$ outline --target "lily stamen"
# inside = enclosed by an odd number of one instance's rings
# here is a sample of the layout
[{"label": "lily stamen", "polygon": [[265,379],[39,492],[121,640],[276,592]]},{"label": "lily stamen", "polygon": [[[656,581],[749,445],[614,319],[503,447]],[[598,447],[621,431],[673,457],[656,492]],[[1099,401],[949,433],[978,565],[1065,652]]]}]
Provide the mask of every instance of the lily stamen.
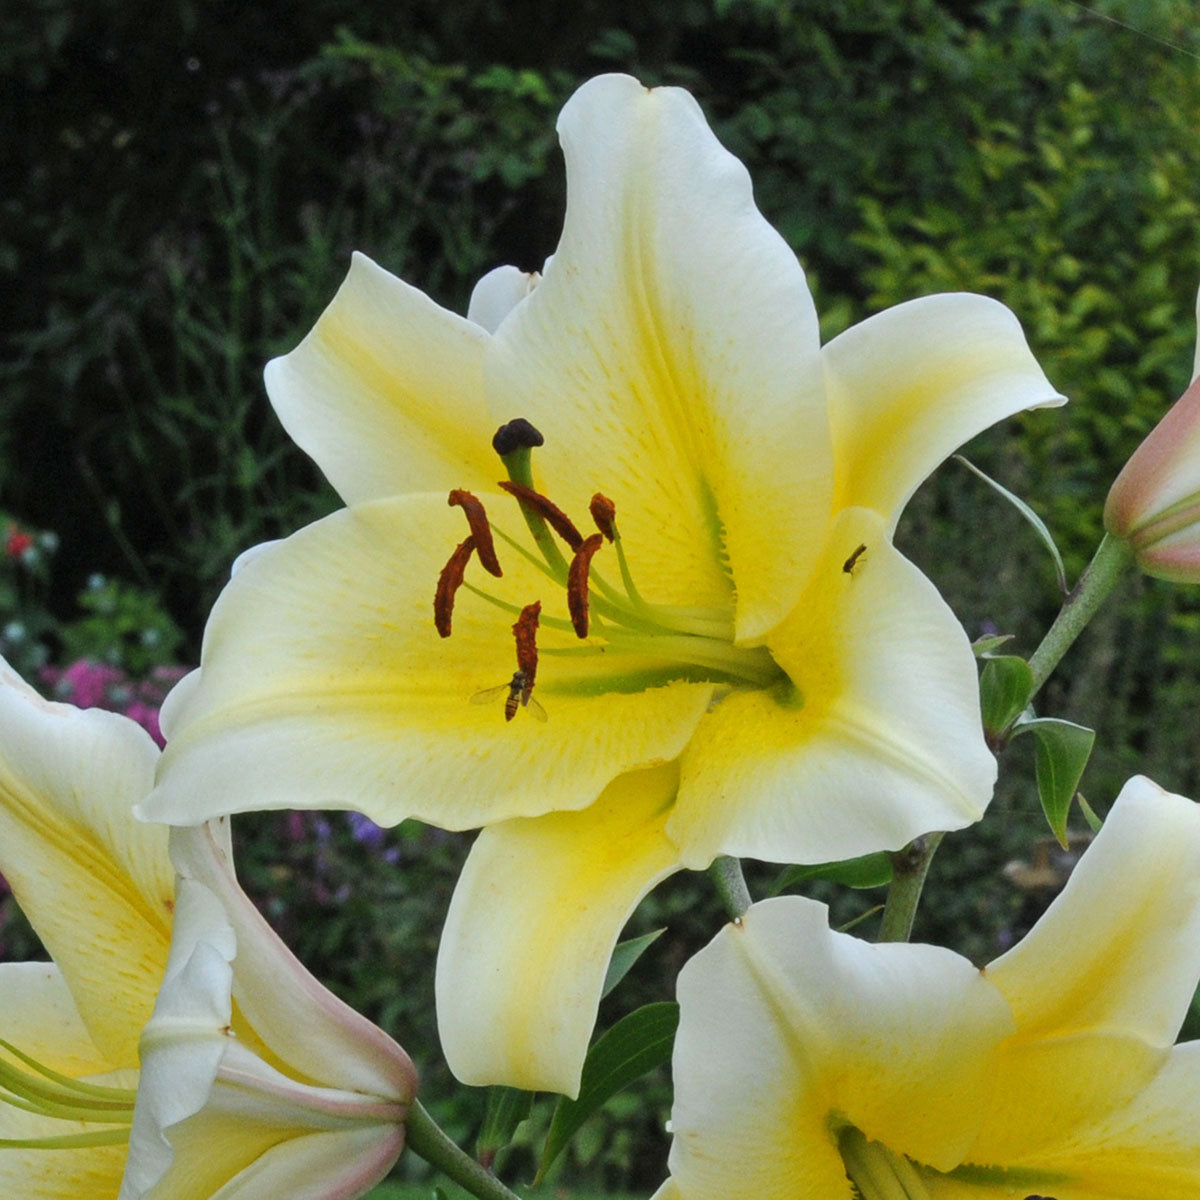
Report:
[{"label": "lily stamen", "polygon": [[576,635],[582,639],[588,636],[589,609],[588,577],[592,558],[604,542],[603,533],[595,533],[586,538],[577,549],[568,571],[567,598],[568,608]]},{"label": "lily stamen", "polygon": [[498,486],[518,499],[523,509],[530,510],[545,521],[567,544],[573,552],[577,552],[582,544],[584,539],[570,518],[549,499],[535,490],[515,481],[508,480],[499,482]]},{"label": "lily stamen", "polygon": [[596,493],[592,498],[589,505],[589,510],[598,530],[603,534],[606,540],[611,543],[616,539],[615,516],[615,504],[612,500],[600,493]]},{"label": "lily stamen", "polygon": [[512,629],[515,638],[518,668],[513,677],[510,687],[510,693],[505,706],[505,720],[511,721],[519,704],[527,707],[530,703],[537,672],[538,658],[536,636],[541,608],[540,601],[524,607]]},{"label": "lily stamen", "polygon": [[75,1148],[122,1143],[128,1140],[135,1099],[135,1090],[89,1083],[55,1072],[1,1039],[0,1047],[24,1065],[20,1067],[0,1058],[0,1104],[53,1119],[113,1127],[33,1138],[0,1139],[0,1148]]},{"label": "lily stamen", "polygon": [[[615,501],[597,491],[587,506],[598,531],[585,538],[571,518],[532,483],[530,451],[545,440],[529,423],[519,419],[501,427],[493,441],[511,477],[498,485],[517,500],[535,545],[527,546],[500,527],[489,525],[481,501],[461,488],[449,493],[449,503],[464,508],[473,536],[457,548],[439,577],[434,621],[442,637],[448,636],[455,595],[460,586],[519,619],[512,627],[518,642],[518,668],[507,688],[506,714],[509,720],[519,706],[541,707],[531,697],[537,659],[534,637],[540,615],[540,604],[521,607],[464,581],[463,574],[473,549],[483,555],[476,529],[485,529],[494,556],[493,537],[503,541],[556,586],[565,588],[568,620],[546,617],[547,628],[573,631],[578,640],[592,639],[591,646],[553,646],[545,652],[566,657],[611,651],[674,663],[680,678],[699,679],[725,686],[770,686],[783,676],[767,649],[760,647],[739,647],[733,644],[734,626],[730,611],[648,603],[636,588],[617,527]],[[614,587],[592,568],[595,554],[607,539],[616,549],[622,587]],[[499,694],[499,689],[485,689],[473,699]],[[558,538],[572,549],[570,558],[563,556]]]},{"label": "lily stamen", "polygon": [[434,601],[434,624],[441,638],[449,637],[452,630],[452,614],[455,595],[463,580],[466,566],[476,546],[475,538],[471,534],[457,546],[439,575]]},{"label": "lily stamen", "polygon": [[496,577],[502,577],[503,573],[496,555],[491,529],[483,504],[471,493],[462,489],[452,489],[448,497],[448,505],[462,507],[466,516],[481,565],[491,574]]}]

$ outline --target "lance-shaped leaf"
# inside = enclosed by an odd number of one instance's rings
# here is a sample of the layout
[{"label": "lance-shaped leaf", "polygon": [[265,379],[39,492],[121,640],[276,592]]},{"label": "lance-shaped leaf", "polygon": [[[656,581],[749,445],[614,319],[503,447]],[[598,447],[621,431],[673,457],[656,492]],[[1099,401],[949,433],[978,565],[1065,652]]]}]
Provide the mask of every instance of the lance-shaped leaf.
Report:
[{"label": "lance-shaped leaf", "polygon": [[1031,718],[1017,722],[1013,734],[1031,733],[1036,737],[1035,760],[1036,778],[1041,802],[1051,830],[1062,845],[1067,846],[1067,824],[1071,804],[1090,756],[1095,739],[1095,731],[1074,723],[1056,718]]},{"label": "lance-shaped leaf", "polygon": [[537,1173],[537,1182],[541,1179],[581,1125],[609,1099],[642,1075],[669,1060],[679,1017],[679,1006],[673,1002],[660,1002],[643,1006],[624,1017],[602,1035],[588,1053],[583,1069],[578,1099],[561,1098],[554,1112]]},{"label": "lance-shaped leaf", "polygon": [[839,862],[788,867],[779,875],[770,888],[770,895],[777,895],[798,883],[815,879],[827,880],[857,889],[866,889],[885,886],[891,882],[893,875],[893,865],[891,855],[882,852]]},{"label": "lance-shaped leaf", "polygon": [[1044,522],[1028,504],[977,467],[962,455],[954,455],[955,459],[983,480],[1014,507],[1035,531],[1050,554],[1054,565],[1059,591],[1065,597],[1069,591],[1065,566],[1058,548],[1050,531]]}]

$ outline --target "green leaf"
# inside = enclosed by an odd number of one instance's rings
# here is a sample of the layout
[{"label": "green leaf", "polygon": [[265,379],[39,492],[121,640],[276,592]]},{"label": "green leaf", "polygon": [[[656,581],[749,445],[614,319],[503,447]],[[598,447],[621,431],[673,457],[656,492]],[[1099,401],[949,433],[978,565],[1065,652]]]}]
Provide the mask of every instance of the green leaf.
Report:
[{"label": "green leaf", "polygon": [[1094,730],[1063,720],[1052,718],[1031,718],[1017,723],[1013,731],[1014,735],[1030,732],[1036,736],[1036,777],[1042,805],[1052,832],[1065,849],[1068,843],[1066,829],[1070,806],[1089,758],[1095,738]]},{"label": "green leaf", "polygon": [[624,977],[648,947],[664,932],[666,928],[660,928],[644,935],[621,942],[614,949],[606,974],[601,994],[602,998],[608,995]]},{"label": "green leaf", "polygon": [[1086,822],[1093,833],[1099,833],[1103,823],[1102,819],[1097,815],[1085,798],[1082,793],[1078,793],[1077,797],[1079,806]]},{"label": "green leaf", "polygon": [[779,875],[770,889],[769,895],[774,896],[797,883],[813,879],[829,880],[857,889],[864,889],[885,886],[891,882],[893,873],[891,857],[886,853],[878,852],[852,859],[809,865],[790,866]]},{"label": "green leaf", "polygon": [[519,1124],[529,1116],[533,1099],[533,1093],[510,1087],[495,1086],[488,1089],[487,1107],[475,1148],[475,1159],[489,1166],[498,1151],[509,1144]]},{"label": "green leaf", "polygon": [[954,455],[955,459],[960,462],[1008,501],[1026,520],[1034,529],[1050,553],[1054,564],[1059,590],[1064,597],[1070,592],[1066,572],[1061,555],[1048,528],[1039,516],[1023,501],[961,455]]},{"label": "green leaf", "polygon": [[658,1002],[643,1006],[623,1018],[601,1036],[590,1049],[583,1067],[578,1099],[560,1098],[554,1112],[534,1183],[540,1182],[553,1162],[582,1124],[617,1092],[655,1067],[669,1061],[679,1018],[679,1005],[674,1002]]},{"label": "green leaf", "polygon": [[993,651],[1010,641],[1014,635],[1010,634],[983,635],[972,643],[972,650],[977,658],[990,658]]},{"label": "green leaf", "polygon": [[1026,708],[1033,690],[1033,676],[1027,660],[1017,656],[1003,655],[987,658],[980,681],[981,711],[985,731],[994,738],[1003,734]]}]

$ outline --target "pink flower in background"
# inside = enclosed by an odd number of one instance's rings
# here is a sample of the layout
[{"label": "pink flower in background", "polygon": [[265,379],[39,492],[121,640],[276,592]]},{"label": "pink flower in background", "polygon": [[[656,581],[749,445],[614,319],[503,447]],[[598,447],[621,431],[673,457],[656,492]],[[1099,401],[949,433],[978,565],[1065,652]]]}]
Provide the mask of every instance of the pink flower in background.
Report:
[{"label": "pink flower in background", "polygon": [[146,678],[140,681],[131,680],[122,669],[85,657],[64,668],[46,667],[40,673],[41,679],[52,688],[55,699],[71,703],[80,708],[100,708],[125,715],[146,729],[160,746],[165,743],[159,725],[159,709],[167,693],[187,671],[186,667],[161,665],[154,668]]},{"label": "pink flower in background", "polygon": [[[118,668],[89,659],[81,659],[61,671],[54,682],[57,693],[66,691],[71,703],[80,708],[111,707],[107,702],[109,687],[125,680],[124,673]],[[47,674],[54,670],[48,667]]]}]

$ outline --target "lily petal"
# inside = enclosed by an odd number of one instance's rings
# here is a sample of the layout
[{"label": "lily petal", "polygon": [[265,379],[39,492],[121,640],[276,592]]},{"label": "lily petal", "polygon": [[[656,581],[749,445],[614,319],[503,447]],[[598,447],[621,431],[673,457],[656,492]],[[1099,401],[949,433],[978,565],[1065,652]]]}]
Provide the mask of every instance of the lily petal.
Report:
[{"label": "lily petal", "polygon": [[619,776],[587,810],[508,821],[485,829],[476,841],[454,893],[439,950],[436,985],[439,1028],[448,1064],[462,1082],[479,1085],[499,1082],[533,1091],[557,1091],[575,1097],[609,959],[621,929],[641,897],[680,865],[663,828],[679,777],[676,763]]},{"label": "lily petal", "polygon": [[732,692],[705,718],[684,755],[679,801],[667,827],[687,866],[702,867],[719,852],[782,862],[822,862],[902,845],[924,831],[961,828],[980,818],[991,796],[997,766],[984,741],[978,717],[976,666],[964,631],[930,582],[889,543],[881,517],[865,509],[848,509],[836,517],[816,571],[794,614],[773,633],[768,647],[796,684],[797,696],[768,691]]},{"label": "lily petal", "polygon": [[1104,1117],[1064,1149],[1048,1157],[1046,1164],[1077,1180],[1057,1193],[1061,1200],[1101,1200],[1118,1195],[1123,1200],[1194,1200],[1200,1175],[1200,1125],[1195,1118],[1200,1109],[1200,1043],[1192,1042],[1176,1047],[1153,1082],[1127,1106]]},{"label": "lily petal", "polygon": [[502,266],[494,269],[483,276],[473,289],[468,308],[467,319],[493,334],[511,311],[532,292],[541,280],[540,274],[523,272],[514,266]]},{"label": "lily petal", "polygon": [[[84,1149],[22,1149],[6,1147],[0,1150],[0,1196],[29,1200],[117,1200],[128,1147],[123,1144],[95,1146]],[[69,1122],[23,1111],[0,1103],[0,1138],[25,1139],[81,1134],[96,1131],[102,1127],[81,1122]],[[90,1077],[88,1081],[102,1085],[130,1088],[136,1086],[136,1071],[118,1071]]]},{"label": "lily petal", "polygon": [[270,361],[264,374],[268,395],[286,431],[315,461],[347,504],[406,491],[486,486],[495,479],[495,458],[490,447],[491,424],[483,405],[483,358],[489,336],[481,327],[442,308],[359,253],[355,255],[345,282],[314,328],[291,354]]},{"label": "lily petal", "polygon": [[[54,963],[34,962],[0,963],[0,996],[3,1000],[0,1036],[52,1070],[73,1077],[99,1074],[109,1069],[110,1063],[97,1049],[80,1015],[60,969]],[[0,1114],[7,1112],[6,1106],[0,1105]]]},{"label": "lily petal", "polygon": [[[661,682],[662,661],[633,655],[589,652],[569,629],[553,627],[551,616],[566,624],[565,596],[516,552],[504,557],[504,595],[546,600],[536,692],[551,714],[545,725],[528,716],[505,722],[502,703],[471,704],[473,695],[510,679],[515,663],[510,614],[464,589],[458,597],[451,638],[439,639],[433,626],[431,601],[438,572],[464,531],[462,515],[437,496],[406,496],[340,511],[246,561],[223,593],[209,620],[199,680],[191,676],[164,716],[170,739],[157,789],[139,810],[144,819],[193,823],[230,810],[302,807],[353,808],[388,826],[412,815],[445,828],[468,828],[500,819],[588,806],[615,775],[679,755],[713,694],[711,683]],[[515,516],[515,502],[504,496],[487,499],[490,511]],[[492,578],[478,571],[479,584],[490,589]],[[404,547],[404,554],[381,553],[386,546]]]},{"label": "lily petal", "polygon": [[133,819],[132,806],[149,790],[159,750],[139,725],[116,714],[45,701],[0,661],[0,867],[24,911],[60,969],[91,1036],[109,1066],[136,1066],[139,1027],[149,1015],[167,957],[174,876],[166,851],[166,829],[143,826]]},{"label": "lily petal", "polygon": [[837,470],[834,509],[855,505],[872,508],[884,517],[890,534],[912,493],[942,460],[965,441],[1003,418],[1029,408],[1066,403],[1048,381],[1030,351],[1017,319],[1003,304],[974,294],[943,294],[914,300],[882,311],[834,338],[823,350]]},{"label": "lily petal", "polygon": [[[971,1138],[992,1082],[994,1047],[1013,1026],[1002,997],[960,956],[933,946],[871,945],[829,930],[825,906],[797,896],[755,904],[739,924],[728,926],[683,968],[677,983],[682,1015],[672,1062],[676,1085],[670,1170],[680,1195],[690,1200],[838,1200],[852,1195],[835,1139],[838,1125],[850,1124],[869,1137],[886,1134],[890,1146],[926,1161],[954,1166]],[[887,1054],[887,1070],[880,1070],[881,1053]]]},{"label": "lily petal", "polygon": [[[796,257],[755,208],[748,173],[717,141],[694,100],[679,88],[646,89],[629,76],[609,75],[586,82],[564,107],[558,126],[567,165],[568,203],[561,242],[538,287],[497,330],[486,361],[489,402],[496,415],[527,417],[547,437],[536,461],[547,492],[565,509],[582,512],[597,490],[616,500],[619,525],[645,598],[662,603],[728,604],[731,590],[719,563],[726,554],[736,589],[738,638],[758,637],[787,614],[812,565],[808,531],[821,528],[827,513],[832,470],[815,309]],[[637,573],[639,553],[679,568],[671,580]]]},{"label": "lily petal", "polygon": [[1020,1162],[1071,1142],[1074,1128],[1129,1104],[1160,1069],[1190,1003],[1200,971],[1200,805],[1166,792],[1144,777],[1134,777],[1123,789],[1100,832],[1063,891],[1022,942],[986,968],[987,976],[1007,998],[1022,1032],[1004,1048],[996,1102],[970,1158],[978,1162]]},{"label": "lily petal", "polygon": [[[69,1076],[118,1087],[136,1086],[136,1071],[108,1071],[108,1063],[96,1049],[58,968],[53,963],[0,963],[0,995],[3,999],[0,1035],[50,1069]],[[57,1150],[4,1148],[0,1153],[0,1195],[28,1200],[114,1200],[118,1192],[126,1158],[125,1144],[111,1146]],[[0,1102],[0,1139],[27,1139],[79,1134],[103,1127],[25,1112]]]},{"label": "lily petal", "polygon": [[1062,893],[1023,940],[987,967],[988,978],[1005,994],[1024,1034],[1042,1036],[1083,1028],[1128,1034],[1165,1049],[1174,1042],[1200,976],[1200,806],[1138,775],[1124,786],[1094,843],[1087,850]]}]

